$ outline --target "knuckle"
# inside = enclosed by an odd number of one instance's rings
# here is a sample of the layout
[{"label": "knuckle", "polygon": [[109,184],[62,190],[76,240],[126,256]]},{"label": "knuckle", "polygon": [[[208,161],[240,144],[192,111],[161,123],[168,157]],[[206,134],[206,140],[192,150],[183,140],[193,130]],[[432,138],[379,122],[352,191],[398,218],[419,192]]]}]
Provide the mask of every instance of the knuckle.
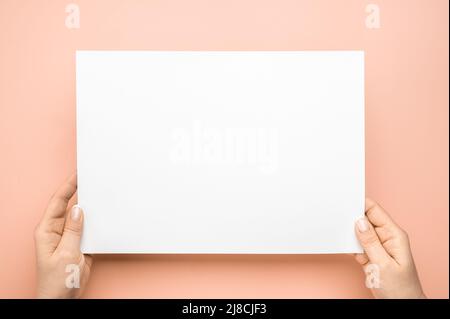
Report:
[{"label": "knuckle", "polygon": [[408,243],[409,243],[410,240],[409,237],[408,233],[405,230],[401,229],[400,228],[399,235],[400,239],[405,242]]},{"label": "knuckle", "polygon": [[43,232],[44,234],[43,228],[41,224],[38,224],[34,229],[34,236],[35,240],[42,238]]},{"label": "knuckle", "polygon": [[376,202],[371,202],[371,203],[370,207],[366,210],[366,215],[370,215],[376,210],[380,208],[379,204]]}]

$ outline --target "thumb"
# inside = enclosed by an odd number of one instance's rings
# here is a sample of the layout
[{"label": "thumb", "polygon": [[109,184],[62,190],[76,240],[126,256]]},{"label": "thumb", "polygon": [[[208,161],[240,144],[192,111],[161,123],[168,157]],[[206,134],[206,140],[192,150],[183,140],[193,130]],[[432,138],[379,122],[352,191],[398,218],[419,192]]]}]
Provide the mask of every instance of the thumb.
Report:
[{"label": "thumb", "polygon": [[380,264],[387,261],[391,258],[383,246],[374,228],[367,218],[363,217],[356,222],[356,235],[368,258],[371,263]]},{"label": "thumb", "polygon": [[74,252],[78,252],[80,249],[80,244],[83,225],[83,213],[82,209],[78,205],[74,205],[66,218],[62,237],[58,249],[62,250]]}]

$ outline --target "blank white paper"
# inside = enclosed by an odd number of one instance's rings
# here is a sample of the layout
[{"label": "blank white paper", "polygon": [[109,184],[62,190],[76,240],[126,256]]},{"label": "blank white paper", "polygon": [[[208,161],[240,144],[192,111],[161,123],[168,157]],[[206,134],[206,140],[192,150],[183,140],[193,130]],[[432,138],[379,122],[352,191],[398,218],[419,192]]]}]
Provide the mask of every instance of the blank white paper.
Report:
[{"label": "blank white paper", "polygon": [[354,234],[354,223],[364,212],[364,53],[360,51],[270,51],[266,52],[200,51],[78,51],[76,55],[78,200],[85,213],[82,251],[86,253],[228,253],[289,254],[312,253],[345,253],[362,252]]}]

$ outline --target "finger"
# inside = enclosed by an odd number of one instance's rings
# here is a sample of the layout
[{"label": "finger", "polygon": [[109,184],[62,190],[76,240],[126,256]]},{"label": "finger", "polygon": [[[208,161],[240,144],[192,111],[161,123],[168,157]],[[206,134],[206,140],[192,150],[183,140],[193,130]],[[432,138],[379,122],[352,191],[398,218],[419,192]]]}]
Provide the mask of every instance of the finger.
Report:
[{"label": "finger", "polygon": [[51,199],[45,212],[44,216],[43,221],[47,221],[54,218],[64,217],[67,207],[69,201],[76,191],[77,189],[77,173],[74,173],[66,180],[54,194]]},{"label": "finger", "polygon": [[354,254],[356,260],[360,265],[365,266],[369,261],[369,260],[368,256],[364,253],[360,254]]},{"label": "finger", "polygon": [[367,219],[368,218],[363,217],[356,222],[355,229],[356,234],[359,241],[371,263],[375,263],[380,264],[386,262],[391,258],[382,245],[378,236],[374,228],[371,224]]},{"label": "finger", "polygon": [[35,229],[35,241],[37,249],[40,254],[52,254],[58,246],[64,226],[66,210],[68,202],[76,190],[77,180],[77,176],[75,172],[70,178],[66,180],[64,184],[55,192],[50,201],[42,219]]},{"label": "finger", "polygon": [[78,253],[80,249],[80,244],[83,225],[83,211],[78,205],[74,205],[66,218],[64,229],[61,239],[57,249],[60,251],[64,251],[69,252]]},{"label": "finger", "polygon": [[[382,243],[386,248],[388,254],[392,256],[398,263],[408,259],[410,257],[409,248],[409,241],[407,233],[399,227],[385,210],[377,203],[367,197],[366,202],[366,215],[369,221],[375,226],[375,230]],[[385,245],[388,243],[389,241],[389,245]]]},{"label": "finger", "polygon": [[397,226],[388,213],[376,202],[369,198],[366,198],[365,203],[365,211],[366,215],[369,220],[375,227],[392,226]]}]

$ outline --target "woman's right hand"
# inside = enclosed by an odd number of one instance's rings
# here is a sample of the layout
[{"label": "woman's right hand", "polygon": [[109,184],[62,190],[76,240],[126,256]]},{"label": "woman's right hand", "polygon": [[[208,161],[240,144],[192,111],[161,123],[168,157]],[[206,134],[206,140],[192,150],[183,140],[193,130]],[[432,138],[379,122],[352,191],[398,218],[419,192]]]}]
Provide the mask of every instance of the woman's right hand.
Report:
[{"label": "woman's right hand", "polygon": [[355,230],[358,239],[364,250],[364,254],[357,254],[356,259],[363,267],[367,275],[366,284],[372,291],[375,298],[426,298],[422,289],[416,269],[410,247],[409,239],[407,233],[398,226],[391,218],[383,208],[371,199],[366,199],[365,216],[356,222]]}]

